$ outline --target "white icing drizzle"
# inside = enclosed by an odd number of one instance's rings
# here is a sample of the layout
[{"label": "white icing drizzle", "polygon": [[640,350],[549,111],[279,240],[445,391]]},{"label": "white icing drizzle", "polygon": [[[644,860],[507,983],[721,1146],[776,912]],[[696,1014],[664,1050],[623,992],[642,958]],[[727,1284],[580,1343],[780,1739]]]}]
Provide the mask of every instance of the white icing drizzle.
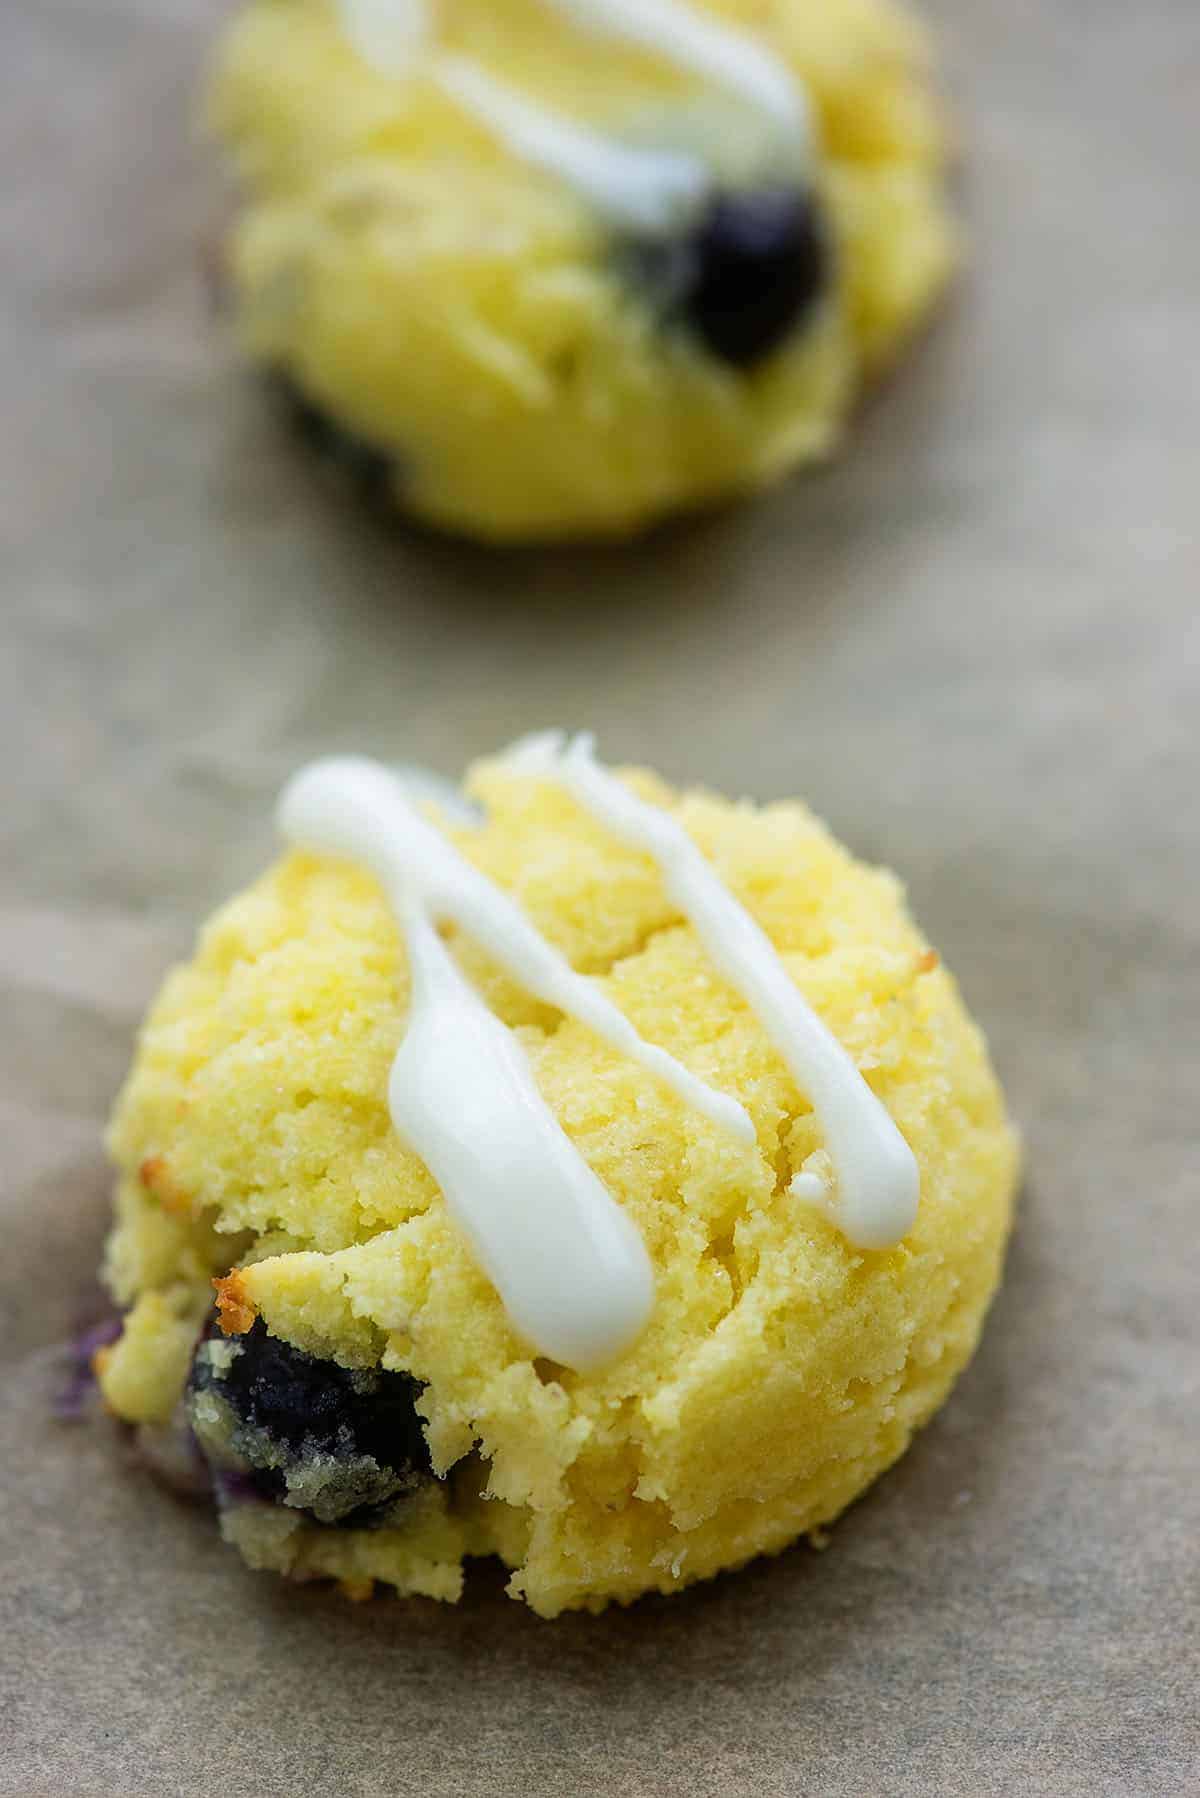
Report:
[{"label": "white icing drizzle", "polygon": [[692,924],[717,968],[752,1008],[821,1122],[834,1175],[832,1188],[819,1173],[819,1151],[796,1177],[790,1189],[797,1198],[821,1209],[856,1247],[885,1250],[900,1241],[914,1225],[919,1198],[919,1173],[913,1153],[885,1107],[863,1079],[849,1055],[805,1001],[766,934],[723,883],[680,824],[661,809],[639,800],[626,786],[596,765],[591,737],[551,732],[524,740],[508,753],[510,767],[558,783],[619,838],[651,855],[661,869],[669,895]]},{"label": "white icing drizzle", "polygon": [[430,1170],[518,1331],[540,1351],[569,1366],[587,1370],[614,1358],[643,1329],[653,1302],[653,1276],[639,1232],[570,1141],[541,1095],[516,1037],[496,1019],[465,979],[434,925],[441,919],[457,923],[533,995],[585,1024],[739,1139],[752,1144],[754,1128],[738,1102],[706,1086],[666,1052],[647,1043],[593,982],[575,972],[510,899],[414,810],[399,779],[380,764],[360,758],[330,758],[303,769],[285,786],[276,815],[282,836],[311,852],[359,861],[384,887],[403,933],[412,983],[409,1015],[389,1081],[389,1106],[395,1127]]},{"label": "white icing drizzle", "polygon": [[430,72],[442,91],[501,139],[516,156],[568,182],[600,215],[629,230],[653,233],[667,231],[698,211],[711,185],[708,169],[699,158],[683,152],[626,146],[533,104],[467,58],[445,55],[434,60]]},{"label": "white icing drizzle", "polygon": [[[348,38],[360,56],[385,75],[397,77],[421,70],[450,98],[520,158],[568,183],[612,224],[634,232],[666,233],[698,213],[713,185],[713,174],[703,158],[688,151],[623,144],[529,101],[467,57],[437,52],[429,0],[337,0]],[[791,166],[810,155],[811,123],[806,95],[784,63],[753,38],[676,0],[545,0],[552,10],[594,35],[605,35],[659,55],[745,99],[769,121]]]},{"label": "white icing drizzle", "polygon": [[431,37],[432,27],[427,0],[337,0],[346,36],[360,57],[386,75],[397,77],[410,73],[416,58]]},{"label": "white icing drizzle", "polygon": [[545,0],[551,9],[594,34],[609,36],[660,55],[680,66],[743,97],[772,120],[781,131],[807,142],[811,125],[805,96],[789,69],[759,41],[677,0]]}]

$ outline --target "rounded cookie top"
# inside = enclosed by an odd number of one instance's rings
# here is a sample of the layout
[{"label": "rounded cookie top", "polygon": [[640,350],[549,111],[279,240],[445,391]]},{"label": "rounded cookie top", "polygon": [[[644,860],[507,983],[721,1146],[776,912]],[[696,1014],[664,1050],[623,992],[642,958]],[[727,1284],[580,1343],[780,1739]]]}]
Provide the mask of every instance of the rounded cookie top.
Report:
[{"label": "rounded cookie top", "polygon": [[[678,797],[648,774],[629,776],[636,791],[671,810],[781,953],[790,974],[896,1121],[919,1162],[922,1196],[914,1230],[894,1250],[862,1252],[789,1191],[794,1174],[822,1146],[819,1125],[752,1013],[717,974],[692,928],[679,920],[653,862],[618,842],[563,792],[498,762],[476,769],[470,789],[486,810],[480,827],[449,830],[463,854],[514,898],[578,971],[592,975],[643,1036],[745,1107],[756,1127],[755,1146],[743,1145],[582,1026],[534,1001],[458,932],[449,941],[469,980],[519,1039],[555,1118],[642,1234],[654,1268],[656,1301],[646,1330],[614,1364],[585,1375],[541,1359],[519,1338],[425,1168],[391,1127],[387,1076],[406,1022],[407,974],[397,925],[376,882],[350,865],[291,855],[210,922],[194,962],[170,977],[148,1023],[111,1135],[127,1197],[109,1260],[122,1296],[235,1268],[222,1296],[296,1349],[354,1368],[379,1365],[419,1381],[432,1467],[441,1474],[475,1451],[486,1458],[489,1493],[526,1514],[530,1535],[520,1582],[541,1608],[678,1581],[775,1544],[832,1515],[901,1449],[968,1355],[996,1278],[1010,1204],[1015,1149],[984,1049],[950,979],[908,918],[894,877],[856,864],[800,805],[738,806],[701,793]],[[682,1532],[692,1559],[676,1573],[654,1558]]]},{"label": "rounded cookie top", "polygon": [[[888,0],[781,0],[766,11],[751,0],[670,0],[691,30],[726,33],[790,95],[800,127],[790,130],[777,105],[729,75],[739,56],[692,60],[670,52],[671,33],[638,43],[638,7],[559,0],[451,0],[421,8],[427,30],[394,56],[354,22],[367,8],[325,0],[252,0],[223,41],[210,114],[242,180],[246,201],[232,238],[231,267],[244,340],[348,437],[349,460],[388,480],[403,505],[441,525],[492,538],[626,532],[668,511],[761,483],[830,447],[857,390],[913,327],[947,277],[955,250],[942,190],[943,134],[923,32]],[[605,12],[635,21],[622,30],[597,25]]]}]

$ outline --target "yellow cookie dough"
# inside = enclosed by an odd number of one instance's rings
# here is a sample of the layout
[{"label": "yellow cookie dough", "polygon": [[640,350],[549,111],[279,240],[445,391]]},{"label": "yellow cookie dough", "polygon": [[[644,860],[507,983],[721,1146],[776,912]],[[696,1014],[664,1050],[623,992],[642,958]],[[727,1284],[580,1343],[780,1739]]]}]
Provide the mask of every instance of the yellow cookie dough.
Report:
[{"label": "yellow cookie dough", "polygon": [[357,1595],[379,1580],[406,1592],[457,1598],[466,1556],[499,1554],[512,1570],[510,1591],[544,1615],[681,1587],[826,1525],[902,1453],[971,1355],[1000,1272],[1016,1177],[1017,1149],[982,1039],[950,978],[909,918],[895,877],[855,862],[801,804],[737,805],[700,791],[679,796],[647,772],[624,775],[641,796],[670,809],[780,951],[790,975],[892,1114],[919,1161],[922,1195],[915,1229],[889,1252],[862,1252],[787,1190],[793,1174],[822,1144],[815,1118],[750,1011],[714,971],[692,928],[679,920],[652,861],[615,841],[560,790],[495,761],[475,768],[468,787],[485,812],[478,828],[439,823],[478,867],[513,896],[576,969],[593,975],[642,1034],[749,1110],[758,1145],[747,1149],[585,1029],[532,1001],[458,935],[450,939],[466,973],[526,1048],[541,1090],[567,1133],[642,1232],[654,1265],[657,1298],[648,1328],[614,1365],[586,1376],[538,1358],[517,1336],[426,1170],[395,1134],[386,1105],[388,1072],[405,1024],[407,974],[395,919],[374,879],[351,866],[290,854],[207,924],[193,962],[170,975],[150,1015],[110,1132],[120,1176],[107,1279],[130,1316],[100,1375],[109,1406],[137,1422],[164,1418],[186,1379],[179,1319],[200,1330],[217,1276],[228,1338],[209,1333],[198,1360],[216,1383],[193,1400],[193,1425],[221,1466],[232,1423],[219,1380],[252,1343],[285,1369],[329,1367],[367,1419],[385,1387],[425,1464],[384,1519],[333,1526],[304,1510],[323,1474],[289,1465],[283,1504],[225,1485],[222,1526],[250,1562],[296,1576],[331,1575]]},{"label": "yellow cookie dough", "polygon": [[[892,0],[694,0],[695,9],[751,34],[797,76],[812,113],[814,147],[802,186],[823,246],[818,280],[798,296],[792,328],[740,342],[736,356],[713,349],[700,327],[714,305],[750,316],[787,264],[746,265],[731,298],[727,285],[731,235],[745,248],[745,220],[728,213],[709,235],[641,237],[616,228],[566,179],[521,157],[432,80],[421,57],[392,74],[357,52],[336,0],[252,0],[225,36],[210,94],[211,127],[229,151],[244,197],[230,255],[243,343],[343,432],[340,446],[385,479],[403,508],[439,526],[491,540],[625,534],[664,515],[768,483],[835,446],[858,393],[908,338],[945,282],[956,252],[943,194],[945,143],[924,33]],[[679,148],[703,159],[718,190],[741,206],[790,188],[752,107],[665,58],[580,29],[542,0],[436,0],[434,52],[463,57],[524,99],[624,145]],[[695,257],[709,278],[697,298]]]}]

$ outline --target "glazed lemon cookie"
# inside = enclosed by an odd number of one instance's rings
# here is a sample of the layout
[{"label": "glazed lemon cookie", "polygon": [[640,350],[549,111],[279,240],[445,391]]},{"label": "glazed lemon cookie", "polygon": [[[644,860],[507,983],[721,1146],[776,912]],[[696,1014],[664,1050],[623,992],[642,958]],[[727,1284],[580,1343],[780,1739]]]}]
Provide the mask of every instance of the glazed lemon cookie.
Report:
[{"label": "glazed lemon cookie", "polygon": [[231,250],[232,281],[245,345],[294,388],[313,427],[421,519],[488,539],[626,533],[666,513],[760,485],[830,450],[860,389],[894,354],[946,281],[954,246],[943,195],[944,141],[923,32],[889,0],[252,0],[225,37],[211,91],[211,124],[230,152],[245,198]]},{"label": "glazed lemon cookie", "polygon": [[985,1047],[949,976],[908,917],[895,877],[854,861],[799,803],[756,808],[601,767],[586,740],[543,735],[472,771],[474,814],[436,810],[378,763],[321,761],[294,777],[279,804],[287,855],[207,925],[193,961],[170,976],[150,1015],[110,1132],[120,1176],[106,1274],[126,1317],[120,1339],[97,1356],[109,1408],[151,1432],[187,1426],[210,1470],[224,1534],[256,1568],[457,1599],[467,1557],[497,1554],[511,1569],[510,1591],[544,1615],[679,1588],[828,1524],[901,1453],[970,1357],[999,1275],[1014,1191],[1017,1151]]}]

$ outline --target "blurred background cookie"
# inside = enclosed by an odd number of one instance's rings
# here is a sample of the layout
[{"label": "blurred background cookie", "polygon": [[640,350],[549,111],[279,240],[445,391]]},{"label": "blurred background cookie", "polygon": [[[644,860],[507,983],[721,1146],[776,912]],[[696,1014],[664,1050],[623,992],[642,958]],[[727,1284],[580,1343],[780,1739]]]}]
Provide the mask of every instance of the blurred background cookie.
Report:
[{"label": "blurred background cookie", "polygon": [[943,192],[944,136],[922,30],[886,0],[437,0],[252,0],[222,43],[209,113],[240,180],[243,202],[230,256],[239,325],[247,350],[294,390],[309,428],[416,517],[493,540],[628,533],[666,514],[767,483],[835,446],[860,390],[897,351],[941,289],[955,257]]}]

